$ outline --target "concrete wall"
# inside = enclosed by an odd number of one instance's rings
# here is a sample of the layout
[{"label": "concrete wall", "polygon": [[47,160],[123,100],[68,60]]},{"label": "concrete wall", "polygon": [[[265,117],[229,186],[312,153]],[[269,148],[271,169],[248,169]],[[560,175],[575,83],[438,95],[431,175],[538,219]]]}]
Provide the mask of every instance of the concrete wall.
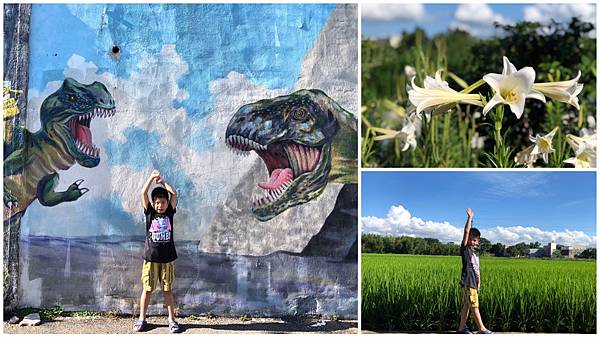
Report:
[{"label": "concrete wall", "polygon": [[[34,189],[41,177],[38,169],[25,168],[19,177],[32,181],[19,187],[19,196],[33,194],[32,201],[18,203],[18,215],[8,214],[20,223],[20,306],[48,307],[58,304],[68,309],[138,311],[144,228],[139,192],[149,173],[156,168],[179,191],[179,202],[174,224],[174,236],[180,258],[176,262],[175,297],[181,312],[266,315],[334,314],[351,318],[357,315],[357,195],[356,183],[325,182],[323,192],[267,221],[261,221],[252,213],[252,196],[261,190],[256,184],[270,180],[265,163],[254,151],[248,156],[239,156],[225,145],[225,129],[240,106],[307,88],[320,89],[350,113],[357,114],[357,5],[160,5],[33,5],[31,18],[30,57],[26,129],[38,136],[45,130],[42,104],[70,78],[86,85],[97,82],[105,86],[116,104],[116,114],[92,119],[90,126],[92,142],[99,148],[99,164],[72,163],[62,170],[49,170],[60,174],[54,191],[85,192],[80,197],[51,206],[42,205]],[[356,136],[356,121],[354,116],[334,138]],[[149,312],[163,312],[161,297],[154,296]],[[47,163],[57,162],[53,153]],[[78,188],[71,185],[84,179]]]}]

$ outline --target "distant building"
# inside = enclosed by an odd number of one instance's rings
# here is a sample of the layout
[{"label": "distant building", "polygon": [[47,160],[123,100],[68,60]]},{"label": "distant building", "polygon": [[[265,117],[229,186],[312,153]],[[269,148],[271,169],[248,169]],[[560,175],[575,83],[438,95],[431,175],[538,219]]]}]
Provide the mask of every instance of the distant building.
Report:
[{"label": "distant building", "polygon": [[533,249],[529,249],[528,257],[531,258],[540,258],[544,257],[544,254],[545,252],[543,248],[535,248]]},{"label": "distant building", "polygon": [[585,247],[581,246],[559,246],[558,250],[560,250],[563,257],[573,258],[585,250]]},{"label": "distant building", "polygon": [[552,253],[557,249],[557,245],[555,242],[551,242],[546,246],[544,246],[544,251],[545,257],[552,257]]}]

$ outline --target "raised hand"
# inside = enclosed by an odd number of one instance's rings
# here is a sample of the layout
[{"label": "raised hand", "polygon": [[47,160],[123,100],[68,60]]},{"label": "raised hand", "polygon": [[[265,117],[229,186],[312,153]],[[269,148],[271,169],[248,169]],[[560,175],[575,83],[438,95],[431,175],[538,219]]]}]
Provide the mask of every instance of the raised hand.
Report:
[{"label": "raised hand", "polygon": [[467,209],[466,211],[469,217],[469,218],[473,218],[473,212],[471,208],[467,208]]},{"label": "raised hand", "polygon": [[160,177],[160,172],[157,170],[153,170],[151,174],[150,173],[150,177],[154,180],[156,180],[157,177]]}]

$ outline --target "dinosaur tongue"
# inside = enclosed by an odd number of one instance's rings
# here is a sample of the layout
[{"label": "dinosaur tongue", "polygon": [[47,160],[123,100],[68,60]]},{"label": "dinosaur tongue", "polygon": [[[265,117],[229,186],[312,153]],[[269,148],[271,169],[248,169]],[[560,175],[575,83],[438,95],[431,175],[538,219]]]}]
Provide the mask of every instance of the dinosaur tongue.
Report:
[{"label": "dinosaur tongue", "polygon": [[276,168],[271,174],[269,182],[266,183],[262,182],[257,185],[264,189],[268,189],[270,190],[277,189],[285,183],[290,182],[293,178],[293,174],[291,168],[283,168],[285,169]]},{"label": "dinosaur tongue", "polygon": [[75,135],[78,140],[82,143],[88,145],[92,145],[92,135],[91,130],[87,127],[83,125],[79,124],[75,124]]}]

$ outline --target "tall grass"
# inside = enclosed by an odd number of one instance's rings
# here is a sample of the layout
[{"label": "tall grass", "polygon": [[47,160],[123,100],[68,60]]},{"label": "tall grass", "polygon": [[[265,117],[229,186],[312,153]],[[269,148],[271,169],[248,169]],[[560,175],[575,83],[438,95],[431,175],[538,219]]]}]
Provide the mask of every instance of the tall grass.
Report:
[{"label": "tall grass", "polygon": [[[493,331],[516,332],[551,332],[594,333],[596,329],[596,266],[594,261],[552,260],[481,257],[482,282],[479,297],[480,309],[485,325]],[[363,254],[362,259],[362,326],[367,329],[398,331],[440,331],[457,330],[462,304],[462,291],[459,284],[461,265],[460,258],[455,256],[423,256],[376,254]],[[468,324],[473,329],[477,329],[472,321]]]}]

